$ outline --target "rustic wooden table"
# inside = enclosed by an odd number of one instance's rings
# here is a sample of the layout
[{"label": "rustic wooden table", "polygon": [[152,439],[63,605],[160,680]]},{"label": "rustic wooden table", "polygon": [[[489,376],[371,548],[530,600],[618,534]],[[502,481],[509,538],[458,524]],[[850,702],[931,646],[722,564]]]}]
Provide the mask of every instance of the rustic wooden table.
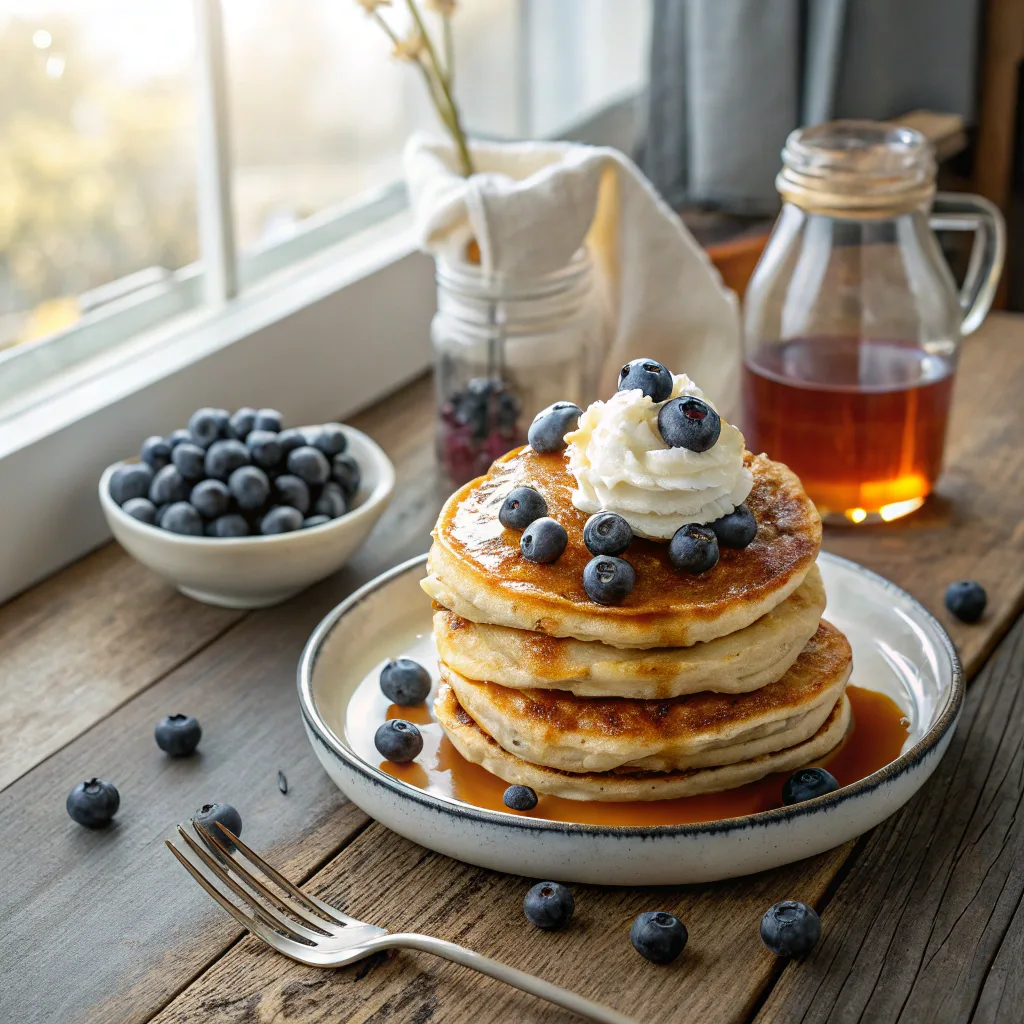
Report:
[{"label": "rustic wooden table", "polygon": [[[501,1022],[564,1021],[568,1015],[453,965],[419,954],[396,952],[333,973],[305,969],[267,950],[243,933],[184,874],[161,844],[174,825],[208,799],[228,800],[242,810],[247,838],[293,875],[361,919],[451,939],[604,1001],[643,1021],[1010,1021],[1024,1013],[1024,712],[1024,537],[1024,318],[996,315],[964,348],[950,433],[948,466],[934,499],[914,517],[888,526],[826,533],[826,547],[883,572],[917,596],[948,626],[974,679],[956,738],[934,777],[905,809],[861,840],[802,863],[729,883],[653,890],[576,887],[578,913],[565,933],[538,933],[521,916],[525,880],[463,865],[399,839],[346,802],[316,762],[300,725],[293,678],[299,651],[318,620],[353,588],[424,548],[441,499],[430,448],[430,381],[420,381],[354,421],[384,444],[398,468],[399,490],[369,544],[342,573],[276,609],[247,613],[210,608],[183,598],[111,544],[0,608],[0,1019],[4,1024],[104,1022]],[[806,962],[787,965],[766,953],[757,936],[762,910],[783,897],[809,901],[822,912],[823,940]],[[667,969],[640,960],[626,938],[636,912],[669,908],[686,922],[691,938],[685,954]],[[72,824],[62,806],[71,785],[94,774],[117,782],[122,808],[112,828],[94,833]],[[198,715],[204,730],[200,756],[177,761],[161,755],[151,736],[156,719],[176,710]],[[989,589],[989,610],[978,626],[953,623],[941,604],[947,581],[975,577]],[[287,795],[277,789],[279,770],[289,779]]]}]

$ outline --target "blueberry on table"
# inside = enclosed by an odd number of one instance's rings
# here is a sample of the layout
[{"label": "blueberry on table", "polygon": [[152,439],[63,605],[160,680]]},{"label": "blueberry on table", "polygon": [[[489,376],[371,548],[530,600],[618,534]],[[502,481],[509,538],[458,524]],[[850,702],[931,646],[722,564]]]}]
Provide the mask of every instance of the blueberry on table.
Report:
[{"label": "blueberry on table", "polygon": [[174,464],[164,467],[155,474],[150,485],[148,497],[156,506],[166,505],[187,500],[191,488]]},{"label": "blueberry on table", "polygon": [[228,511],[230,504],[231,496],[226,484],[218,479],[208,479],[200,482],[193,488],[190,495],[189,502],[205,519],[212,520],[225,515]]},{"label": "blueberry on table", "polygon": [[634,921],[630,931],[630,941],[634,949],[646,959],[656,964],[665,965],[675,960],[683,950],[688,940],[688,933],[686,928],[676,916],[666,911],[653,911],[639,914]]},{"label": "blueberry on table", "polygon": [[743,549],[751,543],[757,532],[757,524],[753,514],[744,503],[735,508],[733,512],[719,518],[708,525],[715,534],[721,547],[736,549]]},{"label": "blueberry on table", "polygon": [[392,719],[382,724],[376,731],[374,737],[374,745],[382,757],[396,763],[405,763],[414,760],[422,750],[423,744],[422,735],[415,724],[401,719]]},{"label": "blueberry on table", "polygon": [[155,740],[160,749],[173,757],[181,757],[191,755],[198,746],[202,732],[199,722],[193,715],[173,714],[162,718],[157,723],[155,729]]},{"label": "blueberry on table", "polygon": [[819,916],[812,907],[797,901],[784,901],[774,905],[764,914],[760,926],[760,935],[763,943],[771,952],[784,957],[800,957],[811,951],[818,941],[821,929]]},{"label": "blueberry on table", "polygon": [[379,679],[381,690],[392,703],[404,706],[410,706],[422,703],[428,696],[431,686],[431,678],[429,672],[420,664],[410,658],[401,658],[388,662],[381,671]]},{"label": "blueberry on table", "polygon": [[291,474],[284,474],[274,479],[273,486],[275,498],[278,504],[290,506],[296,509],[305,516],[311,507],[311,496],[309,487],[306,482]]},{"label": "blueberry on table", "polygon": [[242,831],[242,820],[240,814],[232,805],[225,803],[206,803],[193,815],[192,822],[201,826],[230,851],[235,849],[234,844],[218,826],[222,825],[235,836],[240,836]]},{"label": "blueberry on table", "polygon": [[262,408],[256,412],[254,424],[254,429],[269,431],[276,433],[281,432],[283,425],[283,419],[282,415],[279,411],[268,408]]},{"label": "blueberry on table", "polygon": [[603,511],[590,516],[584,527],[583,535],[584,543],[592,555],[619,555],[628,548],[633,539],[633,532],[628,522],[621,516],[613,512]]},{"label": "blueberry on table", "polygon": [[721,430],[721,420],[717,412],[705,402],[692,396],[681,396],[663,405],[658,416],[658,428],[665,443],[674,448],[682,448],[699,454],[708,450],[719,440]]},{"label": "blueberry on table", "polygon": [[343,427],[337,423],[328,423],[312,429],[306,435],[307,443],[316,448],[329,458],[344,452],[347,447],[347,439]]},{"label": "blueberry on table", "polygon": [[144,439],[140,449],[140,459],[156,471],[162,468],[170,462],[171,452],[171,446],[167,439],[157,434]]},{"label": "blueberry on table", "polygon": [[807,767],[798,771],[788,778],[783,787],[782,797],[784,805],[790,805],[802,802],[840,789],[839,783],[832,774],[820,767]]},{"label": "blueberry on table", "polygon": [[251,533],[251,529],[249,524],[243,516],[237,513],[229,513],[213,520],[206,525],[205,532],[207,536],[222,538],[248,537]]},{"label": "blueberry on table", "polygon": [[226,481],[234,470],[251,462],[250,452],[246,444],[236,439],[222,439],[214,442],[205,453],[204,470],[206,476],[217,480]]},{"label": "blueberry on table", "polygon": [[117,467],[111,475],[109,483],[109,493],[114,502],[121,506],[133,498],[144,497],[148,495],[154,478],[154,471],[147,463],[128,463]]},{"label": "blueberry on table", "polygon": [[318,514],[316,515],[310,516],[303,520],[302,528],[304,529],[324,525],[331,522],[331,517],[324,515]]},{"label": "blueberry on table", "polygon": [[524,530],[520,542],[520,548],[524,557],[531,561],[539,563],[551,563],[557,560],[565,550],[568,540],[567,532],[560,524],[550,517],[543,517],[534,521]]},{"label": "blueberry on table", "polygon": [[194,443],[204,449],[208,447],[219,438],[227,436],[230,418],[227,410],[204,407],[193,413],[188,422],[188,428]]},{"label": "blueberry on table", "polygon": [[535,521],[547,515],[547,505],[542,495],[532,487],[521,486],[513,489],[504,499],[498,513],[499,522],[507,528],[523,530]]},{"label": "blueberry on table", "polygon": [[259,525],[259,532],[263,535],[275,535],[290,532],[301,529],[304,520],[303,515],[299,510],[290,506],[274,506],[261,519]]},{"label": "blueberry on table", "polygon": [[347,501],[352,502],[359,488],[361,480],[361,472],[358,464],[353,456],[347,452],[333,457],[331,461],[331,478],[340,485]]},{"label": "blueberry on table", "polygon": [[979,582],[971,580],[953,582],[948,587],[945,594],[945,603],[948,610],[961,621],[968,623],[973,623],[978,621],[984,612],[987,601],[986,591]]},{"label": "blueberry on table", "polygon": [[250,432],[245,441],[253,463],[262,469],[271,470],[278,468],[283,461],[283,452],[276,433],[256,428]]},{"label": "blueberry on table", "polygon": [[131,498],[121,507],[124,512],[135,519],[148,525],[156,525],[157,510],[153,503],[144,497]]},{"label": "blueberry on table", "polygon": [[718,562],[720,554],[717,537],[710,528],[694,524],[686,524],[675,533],[669,544],[669,562],[675,570],[697,575],[701,574],[713,568]]},{"label": "blueberry on table", "polygon": [[267,501],[270,495],[270,481],[262,470],[254,466],[244,466],[234,471],[229,478],[228,487],[232,496],[243,511],[252,511],[260,509]]},{"label": "blueberry on table", "polygon": [[206,452],[205,448],[190,442],[185,442],[175,447],[172,453],[172,463],[185,481],[198,481],[204,477]]},{"label": "blueberry on table", "polygon": [[254,427],[256,410],[250,407],[240,407],[229,419],[229,436],[244,442]]},{"label": "blueberry on table", "polygon": [[296,428],[289,428],[282,431],[276,436],[282,452],[282,458],[286,458],[289,453],[297,448],[312,443],[300,429]]},{"label": "blueberry on table", "polygon": [[113,818],[119,807],[120,800],[118,790],[112,783],[96,778],[75,785],[68,795],[66,802],[66,808],[69,815],[75,822],[86,827],[95,828],[105,825]]},{"label": "blueberry on table", "polygon": [[538,413],[531,423],[528,432],[528,442],[534,451],[545,453],[560,451],[567,447],[563,436],[577,426],[582,409],[574,403],[560,400]]},{"label": "blueberry on table", "polygon": [[187,501],[172,503],[161,516],[160,524],[161,528],[167,531],[182,535],[203,536],[204,532],[204,526],[202,517],[197,509]]},{"label": "blueberry on table", "polygon": [[509,809],[526,812],[537,807],[538,799],[537,793],[530,787],[522,785],[510,785],[503,793],[503,802]]},{"label": "blueberry on table", "polygon": [[575,906],[573,894],[566,886],[556,882],[547,881],[538,883],[529,889],[524,899],[523,908],[525,916],[530,923],[544,930],[555,930],[565,925],[573,914]]},{"label": "blueberry on table", "polygon": [[323,487],[313,506],[313,513],[319,515],[325,515],[332,519],[337,518],[345,514],[347,510],[347,502],[339,484],[329,480]]},{"label": "blueberry on table", "polygon": [[306,445],[295,449],[287,456],[287,471],[311,485],[318,486],[327,482],[331,476],[331,464],[323,453],[318,449],[310,445]]},{"label": "blueberry on table", "polygon": [[663,402],[670,397],[674,385],[672,374],[660,363],[650,358],[638,358],[627,363],[620,370],[617,391],[639,390],[656,403]]},{"label": "blueberry on table", "polygon": [[631,564],[623,559],[613,556],[601,555],[592,559],[585,567],[583,573],[583,582],[586,593],[596,604],[609,605],[620,603],[630,594],[635,584],[635,572]]}]

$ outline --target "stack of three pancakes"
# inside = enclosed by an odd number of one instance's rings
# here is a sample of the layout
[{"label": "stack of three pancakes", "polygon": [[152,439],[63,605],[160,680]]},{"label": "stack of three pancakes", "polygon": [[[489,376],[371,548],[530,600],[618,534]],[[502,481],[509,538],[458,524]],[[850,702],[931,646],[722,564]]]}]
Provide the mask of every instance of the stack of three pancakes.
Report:
[{"label": "stack of three pancakes", "polygon": [[[678,573],[668,562],[667,544],[635,538],[624,556],[636,570],[635,588],[621,604],[606,607],[588,599],[581,576],[591,556],[582,541],[586,515],[572,504],[574,481],[563,452],[540,454],[527,447],[498,460],[488,474],[453,494],[438,519],[423,587],[434,601],[434,630],[443,685],[434,706],[438,721],[460,754],[508,782],[565,798],[608,801],[669,799],[734,788],[777,771],[790,771],[821,758],[841,742],[850,725],[850,705],[844,693],[853,659],[842,632],[821,619],[826,595],[815,562],[821,539],[820,519],[794,474],[763,456],[745,456],[754,484],[746,502],[759,524],[755,540],[744,550],[723,550],[718,565],[700,577]],[[535,564],[520,555],[518,532],[501,526],[497,514],[508,491],[525,484],[538,490],[568,535],[567,549],[554,564]]]}]

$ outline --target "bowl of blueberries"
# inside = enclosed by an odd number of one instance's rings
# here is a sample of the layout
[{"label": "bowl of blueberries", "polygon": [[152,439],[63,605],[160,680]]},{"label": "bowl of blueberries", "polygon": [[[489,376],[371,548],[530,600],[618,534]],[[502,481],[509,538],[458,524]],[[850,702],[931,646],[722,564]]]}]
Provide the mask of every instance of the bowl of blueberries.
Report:
[{"label": "bowl of blueberries", "polygon": [[340,569],[365,539],[387,505],[395,484],[394,468],[383,450],[363,432],[338,423],[284,429],[281,414],[273,409],[241,408],[232,415],[223,409],[203,408],[191,415],[188,425],[166,436],[152,435],[142,443],[139,457],[107,467],[99,483],[100,502],[113,535],[132,556],[173,583],[183,594],[206,603],[235,608],[254,608],[275,605]]}]

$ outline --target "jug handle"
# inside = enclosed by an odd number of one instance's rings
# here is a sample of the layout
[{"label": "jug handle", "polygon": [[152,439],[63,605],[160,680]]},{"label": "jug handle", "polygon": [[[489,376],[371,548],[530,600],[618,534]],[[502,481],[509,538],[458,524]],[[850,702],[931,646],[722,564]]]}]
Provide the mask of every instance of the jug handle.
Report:
[{"label": "jug handle", "polygon": [[959,300],[962,312],[961,335],[966,336],[974,332],[984,320],[994,300],[1006,253],[1006,235],[1004,218],[996,205],[981,196],[969,194],[940,192],[935,195],[929,223],[933,231],[971,231],[975,236],[964,281],[960,291]]}]

